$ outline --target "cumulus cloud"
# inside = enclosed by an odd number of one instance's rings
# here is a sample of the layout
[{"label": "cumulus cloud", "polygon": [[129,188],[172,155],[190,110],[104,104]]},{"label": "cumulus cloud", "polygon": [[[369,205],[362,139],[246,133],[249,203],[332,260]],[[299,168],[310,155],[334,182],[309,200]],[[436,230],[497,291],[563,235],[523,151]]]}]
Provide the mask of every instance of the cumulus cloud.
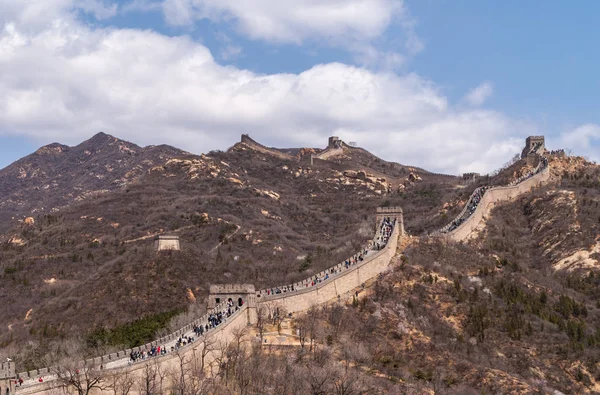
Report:
[{"label": "cumulus cloud", "polygon": [[585,124],[573,129],[565,132],[560,135],[557,142],[557,146],[573,150],[574,154],[585,156],[594,161],[600,161],[600,155],[597,148],[600,143],[600,125],[594,124]]},{"label": "cumulus cloud", "polygon": [[163,7],[168,22],[178,25],[185,25],[199,19],[226,20],[233,20],[241,31],[252,38],[278,42],[301,43],[304,39],[317,37],[374,38],[378,36],[387,28],[395,11],[400,10],[402,3],[396,0],[297,0],[289,1],[267,0],[164,0]]},{"label": "cumulus cloud", "polygon": [[220,65],[206,47],[188,37],[169,37],[150,31],[111,28],[94,30],[69,18],[57,20],[40,31],[30,31],[20,22],[5,23],[0,33],[0,92],[0,135],[15,134],[36,138],[43,143],[57,141],[73,144],[101,131],[142,144],[171,144],[197,153],[226,148],[238,140],[241,133],[248,133],[265,144],[279,146],[324,146],[328,135],[338,135],[347,141],[353,141],[387,159],[445,172],[490,171],[520,151],[524,136],[535,131],[533,126],[515,121],[500,113],[482,109],[461,109],[448,100],[434,83],[415,74],[399,75],[336,63],[318,65],[298,74],[259,74],[234,67]]},{"label": "cumulus cloud", "polygon": [[21,28],[30,32],[36,31],[40,31],[65,20],[75,20],[76,12],[84,12],[100,20],[109,18],[116,15],[118,7],[116,3],[108,0],[53,0],[49,1],[31,0],[2,0],[0,3],[0,24],[5,25],[9,23],[14,23],[19,24]]},{"label": "cumulus cloud", "polygon": [[[357,62],[372,68],[395,69],[404,63],[404,58],[420,52],[424,46],[415,31],[416,22],[402,0],[291,0],[287,1],[273,0],[164,0],[163,5],[164,14],[168,23],[181,26],[192,25],[196,20],[209,19],[216,23],[225,22],[234,26],[239,32],[249,39],[266,41],[271,43],[300,45],[307,41],[343,48],[353,53]],[[389,41],[384,50],[381,42],[387,29],[394,24],[399,26],[404,35],[402,44],[395,36],[395,46],[389,49]]]},{"label": "cumulus cloud", "polygon": [[479,106],[483,105],[488,98],[492,96],[493,92],[493,85],[489,82],[484,82],[469,92],[465,97],[466,102],[473,106]]}]

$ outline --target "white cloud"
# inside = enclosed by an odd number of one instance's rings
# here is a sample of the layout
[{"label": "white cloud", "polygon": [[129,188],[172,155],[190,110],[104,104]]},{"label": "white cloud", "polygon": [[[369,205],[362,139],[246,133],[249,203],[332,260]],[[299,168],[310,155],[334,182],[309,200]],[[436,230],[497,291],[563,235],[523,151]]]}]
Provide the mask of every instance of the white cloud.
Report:
[{"label": "white cloud", "polygon": [[323,37],[332,37],[349,39],[356,38],[374,38],[380,35],[387,27],[396,11],[401,10],[402,2],[395,0],[293,0],[289,1],[269,0],[164,0],[163,7],[168,21],[173,24],[184,25],[199,19],[226,20],[233,20],[241,31],[252,38],[270,41],[299,43],[308,38]]},{"label": "white cloud", "polygon": [[224,61],[232,60],[238,57],[239,57],[242,52],[242,48],[240,46],[234,45],[227,45],[221,50],[220,55],[221,59],[226,60]]},{"label": "white cloud", "polygon": [[118,7],[115,3],[109,0],[2,0],[0,3],[0,24],[5,25],[9,23],[19,24],[23,30],[30,32],[38,32],[52,25],[56,25],[60,21],[68,20],[72,21],[75,20],[77,10],[91,15],[98,19],[106,19],[116,15]]},{"label": "white cloud", "polygon": [[[198,20],[205,19],[232,24],[245,37],[255,40],[263,40],[271,43],[300,45],[307,41],[343,48],[354,53],[357,61],[368,67],[388,69],[398,68],[403,63],[406,55],[413,55],[421,51],[424,46],[415,31],[416,23],[405,6],[403,0],[201,0],[163,0],[163,10],[168,23],[182,26],[191,25]],[[398,25],[403,33],[403,42],[397,42],[395,47],[383,49],[380,40],[388,28],[394,24]],[[402,41],[395,37],[393,41]]]},{"label": "white cloud", "polygon": [[125,3],[120,7],[120,11],[124,13],[140,11],[142,12],[146,12],[160,10],[162,9],[162,2],[159,0],[132,0],[126,3]]},{"label": "white cloud", "polygon": [[573,150],[574,154],[585,156],[595,161],[600,161],[600,156],[598,148],[600,144],[600,125],[594,124],[585,124],[573,129],[565,132],[561,134],[556,142],[556,146],[559,147]]},{"label": "white cloud", "polygon": [[483,105],[488,98],[492,96],[493,92],[493,85],[489,82],[484,82],[469,92],[465,97],[466,102],[473,106],[479,106]]},{"label": "white cloud", "polygon": [[263,75],[217,63],[208,49],[187,37],[168,37],[154,32],[116,28],[94,30],[69,18],[59,18],[40,31],[30,31],[20,22],[3,25],[0,34],[0,115],[0,135],[12,133],[36,138],[43,143],[54,141],[75,144],[101,130],[141,144],[169,143],[197,153],[226,148],[238,140],[241,133],[248,133],[263,143],[281,146],[324,146],[328,135],[338,135],[348,141],[358,141],[360,145],[387,159],[420,166],[433,170],[457,173],[468,170],[486,172],[503,163],[521,149],[523,136],[536,131],[531,125],[519,123],[499,113],[482,109],[465,110],[451,104],[434,83],[415,74],[398,75],[387,72],[376,72],[339,63],[322,64],[298,74],[277,74]]},{"label": "white cloud", "polygon": [[73,4],[74,6],[79,9],[94,16],[98,20],[108,19],[116,15],[118,7],[117,4],[105,1],[99,0],[79,0]]}]

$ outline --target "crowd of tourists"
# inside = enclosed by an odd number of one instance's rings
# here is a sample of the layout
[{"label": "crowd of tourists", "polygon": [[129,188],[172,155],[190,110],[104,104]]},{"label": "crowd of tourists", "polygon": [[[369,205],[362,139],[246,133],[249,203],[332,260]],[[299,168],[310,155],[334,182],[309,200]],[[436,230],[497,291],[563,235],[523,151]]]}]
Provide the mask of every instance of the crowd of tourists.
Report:
[{"label": "crowd of tourists", "polygon": [[519,178],[510,183],[511,186],[516,185],[542,172],[548,165],[548,160],[547,158],[542,156],[540,159],[540,162],[538,166],[534,169],[528,172]]},{"label": "crowd of tourists", "polygon": [[383,220],[380,226],[378,233],[375,238],[374,243],[374,249],[380,250],[386,246],[388,241],[392,234],[396,219],[392,220],[388,217]]},{"label": "crowd of tourists", "polygon": [[490,187],[484,186],[476,189],[471,196],[467,204],[466,210],[464,210],[462,214],[451,222],[449,227],[441,232],[445,232],[444,233],[453,231],[461,225],[474,213],[482,199],[485,193]]},{"label": "crowd of tourists", "polygon": [[154,346],[149,350],[132,351],[130,354],[130,362],[135,362],[162,355],[164,355],[168,352],[164,346]]},{"label": "crowd of tourists", "polygon": [[[193,330],[194,334],[198,337],[219,325],[239,310],[239,306],[234,306],[234,302],[230,299],[227,303],[224,310],[209,314],[205,325],[194,325]],[[152,346],[149,350],[131,351],[129,364],[145,360],[149,358],[164,355],[168,352],[166,346]],[[189,336],[181,335],[176,341],[172,347],[171,345],[169,352],[173,352],[178,350],[183,347],[192,343],[197,339],[193,336]],[[243,301],[241,303],[243,306]]]},{"label": "crowd of tourists", "polygon": [[[456,229],[461,225],[474,213],[482,199],[486,191],[491,188],[488,186],[484,186],[476,189],[467,203],[468,205],[461,215],[452,221],[447,228],[440,231],[443,233],[451,232]],[[535,169],[528,172],[519,178],[508,184],[511,186],[516,185],[542,172],[548,165],[548,159],[541,155],[539,164]]]},{"label": "crowd of tourists", "polygon": [[[367,256],[371,250],[377,251],[383,249],[387,244],[390,238],[397,220],[388,217],[382,221],[373,240],[370,242],[368,247],[363,249],[343,262],[343,267],[340,265],[330,268],[321,273],[303,281],[300,285],[301,288],[306,288],[314,286],[326,281],[333,275],[341,272],[345,268],[346,270],[353,266],[362,262]],[[297,291],[298,285],[287,285],[266,289],[266,296],[290,292]]]}]

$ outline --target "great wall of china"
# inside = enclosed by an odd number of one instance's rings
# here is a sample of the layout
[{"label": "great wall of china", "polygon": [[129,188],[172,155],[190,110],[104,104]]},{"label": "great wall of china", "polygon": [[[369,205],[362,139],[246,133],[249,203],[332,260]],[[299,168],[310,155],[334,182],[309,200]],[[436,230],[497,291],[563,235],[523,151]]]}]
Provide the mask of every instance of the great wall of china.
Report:
[{"label": "great wall of china", "polygon": [[[129,356],[132,351],[148,350],[155,346],[170,347],[182,336],[193,334],[194,325],[206,325],[208,318],[207,314],[173,333],[142,346],[83,361],[79,365],[81,369],[98,369],[118,375],[127,372],[135,376],[142,376],[145,365],[157,363],[165,369],[178,366],[179,358],[199,355],[206,344],[227,344],[234,340],[237,332],[257,322],[257,309],[264,307],[282,306],[288,314],[305,311],[314,306],[334,301],[360,287],[367,281],[386,271],[397,251],[399,241],[405,235],[402,209],[396,207],[378,208],[376,215],[377,225],[384,218],[395,218],[397,223],[388,242],[380,251],[370,251],[364,260],[346,268],[343,262],[302,281],[256,292],[253,285],[212,285],[208,303],[209,313],[224,310],[228,300],[239,300],[238,307],[224,322],[207,332],[203,338],[184,346],[177,351],[135,363],[129,362]],[[448,231],[449,225],[433,235],[457,242],[465,240],[479,225],[492,205],[506,201],[528,192],[533,188],[549,181],[550,169],[547,165],[532,176],[514,185],[491,188],[485,192],[475,210],[468,218],[452,231]],[[15,374],[14,369],[15,363],[2,363],[0,374],[0,394],[47,394],[64,385],[57,377],[57,368],[47,368]],[[262,149],[274,153],[270,149],[242,136],[242,142],[248,142],[253,148],[256,143]],[[207,365],[216,359],[216,350],[207,354]],[[23,386],[15,387],[15,380],[18,376],[25,381]],[[536,155],[540,150],[539,137],[535,138]],[[293,157],[282,153],[275,154],[288,160]],[[315,278],[326,279],[315,283]],[[530,161],[530,149],[526,152]],[[43,382],[38,381],[40,377],[44,378]],[[104,393],[98,390],[93,393]],[[273,289],[281,291],[273,293]]]}]

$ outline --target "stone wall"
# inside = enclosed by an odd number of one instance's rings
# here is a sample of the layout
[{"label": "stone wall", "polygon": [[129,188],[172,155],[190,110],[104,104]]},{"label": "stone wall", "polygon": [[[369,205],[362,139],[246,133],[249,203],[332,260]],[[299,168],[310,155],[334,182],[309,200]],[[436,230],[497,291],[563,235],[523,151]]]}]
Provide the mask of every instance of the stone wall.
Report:
[{"label": "stone wall", "polygon": [[315,158],[319,159],[326,160],[332,157],[343,154],[344,153],[344,149],[340,147],[338,148],[329,148],[328,146],[328,148],[322,151],[318,154],[314,155]]},{"label": "stone wall", "polygon": [[265,146],[257,142],[251,138],[246,134],[242,134],[241,138],[241,142],[244,143],[257,151],[277,157],[281,159],[290,160],[295,160],[296,158],[273,149]]},{"label": "stone wall", "polygon": [[[262,306],[268,307],[269,304],[283,306],[287,312],[294,313],[307,310],[313,306],[325,303],[335,299],[339,296],[345,294],[362,285],[367,281],[377,276],[387,270],[391,260],[396,253],[401,226],[395,226],[391,238],[385,247],[360,263],[336,274],[330,275],[329,279],[313,286],[304,286],[300,283],[295,284],[295,291],[271,295],[267,295],[263,291],[257,301],[258,309]],[[325,272],[321,272],[318,276],[324,276]],[[335,268],[342,269],[342,264]]]},{"label": "stone wall", "polygon": [[[113,362],[120,361],[119,365],[113,368],[109,366],[105,371],[116,374],[127,372],[135,378],[143,378],[144,368],[149,364],[158,364],[163,372],[173,368],[177,368],[181,356],[188,358],[201,355],[205,343],[199,339],[181,348],[178,352],[169,353],[163,356],[151,358],[132,364],[128,364],[130,350],[126,350],[126,355],[119,353],[120,357],[115,356]],[[208,354],[205,361],[206,367],[214,362],[222,344],[228,344],[235,338],[235,334],[248,326],[248,312],[245,305],[223,323],[205,334],[207,341],[215,345],[216,350]],[[46,382],[17,388],[17,393],[25,395],[34,394],[47,394],[51,389],[63,387],[57,379],[51,380],[52,368],[29,372],[35,374],[31,377],[36,379],[40,376],[46,376]],[[164,338],[175,339],[188,331],[191,327],[185,330],[180,330]],[[110,361],[108,356],[104,356],[95,359],[109,365]],[[93,394],[114,394],[112,390],[107,389],[106,391],[94,391]],[[20,377],[29,378],[28,373],[21,373]],[[144,349],[148,345],[133,349]],[[149,344],[163,344],[159,342],[153,342]],[[138,393],[133,390],[132,395]]]},{"label": "stone wall", "polygon": [[15,363],[9,360],[0,363],[0,395],[14,394],[15,388],[14,380],[16,376],[15,373]]},{"label": "stone wall", "polygon": [[550,176],[550,169],[547,165],[544,170],[528,179],[518,184],[511,186],[495,187],[486,191],[475,211],[467,220],[454,230],[444,235],[448,240],[459,241],[466,239],[477,227],[491,208],[491,207],[499,202],[511,200],[522,194],[529,192],[535,187],[539,186],[547,182]]},{"label": "stone wall", "polygon": [[[325,303],[353,290],[386,270],[397,249],[399,235],[403,234],[403,221],[401,208],[397,207],[379,208],[377,215],[397,218],[397,223],[387,244],[382,250],[375,252],[371,251],[362,262],[355,264],[344,270],[343,262],[333,267],[338,271],[321,283],[308,287],[302,287],[303,283],[297,283],[296,291],[287,293],[267,296],[265,291],[259,291],[257,295],[248,295],[254,287],[248,284],[216,285],[211,286],[211,294],[236,295],[247,295],[249,300],[232,316],[223,323],[206,334],[206,338],[225,345],[234,339],[236,332],[256,322],[256,306],[268,304],[284,306],[288,312],[296,312],[306,310],[315,305]],[[105,370],[116,373],[126,371],[138,374],[146,364],[159,362],[161,366],[171,366],[180,359],[176,352],[129,365],[129,356],[132,351],[150,350],[154,345],[168,348],[172,342],[191,331],[195,325],[205,325],[208,320],[208,314],[175,332],[143,346],[125,350],[85,361],[85,366],[103,366]],[[19,376],[28,382],[27,386],[18,388],[19,394],[43,394],[60,385],[59,381],[52,377],[53,368],[46,368],[33,371],[20,373]],[[184,347],[179,351],[179,355],[186,355],[191,352],[201,353],[203,342],[198,341]],[[214,308],[218,311],[225,309],[227,299]],[[36,382],[40,376],[45,377],[45,382],[41,383]],[[326,270],[317,275],[325,278]]]}]

